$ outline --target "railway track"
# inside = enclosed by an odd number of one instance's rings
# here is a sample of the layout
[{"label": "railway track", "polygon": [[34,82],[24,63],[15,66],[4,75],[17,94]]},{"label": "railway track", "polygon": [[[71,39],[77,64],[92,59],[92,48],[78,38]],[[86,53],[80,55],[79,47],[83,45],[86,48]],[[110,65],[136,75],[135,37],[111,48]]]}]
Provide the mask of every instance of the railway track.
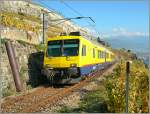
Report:
[{"label": "railway track", "polygon": [[26,94],[19,96],[15,97],[11,97],[6,99],[5,98],[1,106],[2,112],[20,112],[20,111],[29,107],[37,103],[37,102],[41,102],[42,99],[55,95],[56,93],[63,90],[64,89],[66,88],[59,88],[45,87],[41,87],[39,88],[33,92],[29,93],[30,94]]},{"label": "railway track", "polygon": [[65,97],[69,95],[74,91],[78,90],[79,89],[85,85],[89,83],[87,82],[101,75],[105,72],[111,67],[113,66],[113,64],[102,70],[97,71],[90,74],[89,75],[86,79],[80,82],[79,83],[72,86],[69,86],[61,88],[43,87],[41,87],[33,92],[28,94],[22,95],[17,97],[4,99],[4,100],[1,106],[2,112],[20,112],[24,113],[31,112],[40,112],[48,107],[52,106],[58,102],[60,100]]}]

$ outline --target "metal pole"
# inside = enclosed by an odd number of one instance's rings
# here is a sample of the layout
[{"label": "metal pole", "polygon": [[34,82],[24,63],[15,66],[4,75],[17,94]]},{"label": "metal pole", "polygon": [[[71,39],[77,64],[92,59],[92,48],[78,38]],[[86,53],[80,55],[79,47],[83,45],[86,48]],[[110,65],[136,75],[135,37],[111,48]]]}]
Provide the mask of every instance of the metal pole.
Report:
[{"label": "metal pole", "polygon": [[19,92],[22,90],[22,87],[19,74],[19,71],[15,57],[15,52],[14,54],[13,48],[10,41],[6,41],[5,44],[8,56],[9,61],[13,75],[14,80],[16,88],[16,91]]},{"label": "metal pole", "polygon": [[[19,72],[19,66],[16,61],[16,67],[18,70]],[[12,50],[14,54],[14,58],[15,56],[15,51],[13,47],[12,46]]]},{"label": "metal pole", "polygon": [[105,64],[106,62],[106,50],[104,51],[105,59]]},{"label": "metal pole", "polygon": [[128,62],[126,62],[126,90],[125,94],[126,100],[125,98],[126,106],[126,110],[125,110],[127,114],[128,112],[128,98],[129,84],[129,79],[130,67],[130,63]]},{"label": "metal pole", "polygon": [[[2,111],[1,111],[1,104],[2,102],[1,102],[1,99],[2,99],[2,73],[0,74],[0,114]],[[2,52],[1,52],[1,30],[2,30],[2,28],[0,24],[0,55],[2,55]],[[1,60],[3,60],[1,59],[1,56],[0,56],[0,72],[1,72],[1,69],[2,67],[1,67]],[[0,18],[1,19],[1,18]],[[0,21],[1,21],[1,20]]]},{"label": "metal pole", "polygon": [[44,32],[45,34],[44,27],[45,29],[44,22],[44,12],[43,15],[43,45],[44,43],[44,39],[45,35]]}]

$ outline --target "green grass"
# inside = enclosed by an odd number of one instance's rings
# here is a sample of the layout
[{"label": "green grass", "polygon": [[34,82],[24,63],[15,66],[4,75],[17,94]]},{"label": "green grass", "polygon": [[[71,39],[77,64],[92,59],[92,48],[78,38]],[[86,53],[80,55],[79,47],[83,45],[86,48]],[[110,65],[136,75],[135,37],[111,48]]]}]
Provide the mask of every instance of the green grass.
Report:
[{"label": "green grass", "polygon": [[5,44],[6,41],[9,41],[9,39],[3,38],[1,38],[1,44]]},{"label": "green grass", "polygon": [[97,113],[103,113],[108,112],[107,107],[106,100],[103,94],[105,94],[101,91],[103,90],[95,90],[97,91],[92,91],[90,92],[86,95],[85,96],[82,100],[80,104],[79,105],[79,110],[78,108],[79,112]]},{"label": "green grass", "polygon": [[6,39],[5,41],[5,39],[1,39],[1,44],[5,44]]},{"label": "green grass", "polygon": [[37,50],[38,51],[44,51],[46,47],[45,44],[37,44],[39,45],[35,45],[35,47]]},{"label": "green grass", "polygon": [[12,95],[15,93],[13,90],[6,88],[7,89],[3,89],[2,92],[2,96],[5,97]]},{"label": "green grass", "polygon": [[59,110],[58,111],[58,112],[63,113],[72,113],[72,112],[76,113],[80,113],[84,112],[89,113],[104,113],[108,112],[107,105],[107,96],[105,92],[105,87],[101,85],[96,89],[98,90],[90,91],[83,97],[83,98],[79,104],[79,106],[80,107],[76,108],[73,109],[66,106],[64,106]]},{"label": "green grass", "polygon": [[74,110],[66,106],[62,106],[60,110],[57,111],[60,113],[72,113],[73,111]]},{"label": "green grass", "polygon": [[21,67],[20,72],[19,72],[21,80],[24,82],[26,78],[25,75],[26,71],[27,73],[27,68],[23,67]]},{"label": "green grass", "polygon": [[30,85],[27,85],[27,88],[25,89],[30,90],[34,88]]},{"label": "green grass", "polygon": [[12,88],[11,84],[8,84],[7,88],[2,89],[2,97],[5,97],[16,94],[15,90]]}]

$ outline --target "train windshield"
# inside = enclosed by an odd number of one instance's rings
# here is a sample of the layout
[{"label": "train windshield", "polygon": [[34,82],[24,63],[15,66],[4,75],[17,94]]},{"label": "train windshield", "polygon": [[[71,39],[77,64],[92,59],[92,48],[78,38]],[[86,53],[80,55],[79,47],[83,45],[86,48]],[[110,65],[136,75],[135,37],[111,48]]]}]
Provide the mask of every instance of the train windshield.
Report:
[{"label": "train windshield", "polygon": [[52,56],[56,57],[57,56],[61,56],[61,41],[59,40],[57,41],[49,41],[48,44],[47,54],[48,56]]},{"label": "train windshield", "polygon": [[70,39],[72,40],[68,39],[70,40],[61,40],[49,41],[48,44],[47,55],[50,56],[56,57],[63,56],[77,56],[79,51],[79,40],[77,39]]}]

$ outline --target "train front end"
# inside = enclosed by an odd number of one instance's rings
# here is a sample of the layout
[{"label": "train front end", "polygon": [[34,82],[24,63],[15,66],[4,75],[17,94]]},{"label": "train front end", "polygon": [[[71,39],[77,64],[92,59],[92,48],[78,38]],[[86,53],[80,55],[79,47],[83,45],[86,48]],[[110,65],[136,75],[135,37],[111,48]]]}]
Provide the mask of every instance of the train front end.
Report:
[{"label": "train front end", "polygon": [[55,38],[49,38],[47,42],[47,45],[44,56],[44,68],[42,71],[43,74],[47,76],[48,80],[56,84],[62,83],[66,83],[71,81],[74,79],[79,78],[80,74],[79,65],[79,36],[59,36]]}]

